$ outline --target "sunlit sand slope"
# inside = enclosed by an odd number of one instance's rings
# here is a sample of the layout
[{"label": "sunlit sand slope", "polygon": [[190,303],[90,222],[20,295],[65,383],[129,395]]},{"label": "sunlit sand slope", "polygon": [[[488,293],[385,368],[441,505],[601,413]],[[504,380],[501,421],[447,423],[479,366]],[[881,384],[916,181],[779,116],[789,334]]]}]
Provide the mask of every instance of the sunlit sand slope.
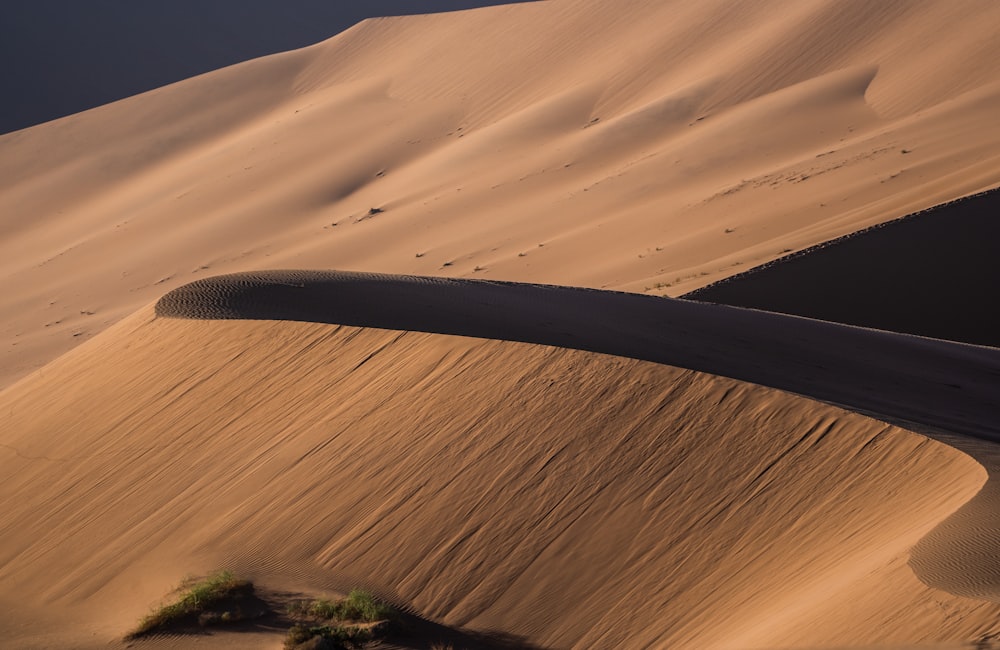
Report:
[{"label": "sunlit sand slope", "polygon": [[195,282],[168,293],[156,304],[157,315],[185,318],[239,318],[308,321],[462,335],[555,345],[664,363],[744,380],[820,399],[928,433],[960,434],[988,441],[1000,441],[1000,350],[959,344],[782,315],[674,299],[568,287],[426,277],[315,271],[267,271],[215,277]]},{"label": "sunlit sand slope", "polygon": [[452,14],[369,20],[319,45],[242,64],[48,124],[0,137],[0,302],[3,382],[9,383],[175,287],[205,274],[270,267],[328,268],[521,280],[678,295],[778,256],[1000,183],[1000,41],[994,37],[1000,6],[991,0],[850,2],[827,0],[731,2],[554,0]]},{"label": "sunlit sand slope", "polygon": [[[364,586],[440,624],[545,648],[791,648],[971,640],[1000,630],[1000,530],[995,442],[1000,434],[1000,350],[641,294],[679,295],[809,246],[1000,184],[1000,4],[988,0],[786,1],[556,0],[453,14],[367,21],[319,45],[234,66],[0,139],[0,413],[0,645],[106,647],[187,575],[227,566],[277,590],[320,591]],[[344,269],[362,273],[261,272],[267,268]],[[275,647],[281,638],[264,633],[243,642]]]},{"label": "sunlit sand slope", "polygon": [[224,66],[324,40],[367,17],[468,9],[512,2],[497,0],[368,0],[354,3],[298,0],[293,7],[263,0],[214,0],[210,4],[196,0],[174,0],[162,3],[80,3],[75,0],[55,0],[45,3],[5,3],[1,14],[4,28],[0,52],[5,61],[17,63],[0,68],[0,82],[6,98],[0,116],[0,133],[5,133],[75,113]]},{"label": "sunlit sand slope", "polygon": [[[0,394],[0,407],[7,415],[0,452],[4,509],[0,563],[7,638],[99,644],[121,633],[185,574],[226,565],[271,585],[306,590],[364,585],[421,614],[450,626],[513,635],[524,643],[555,647],[753,648],[974,638],[991,630],[1000,609],[922,585],[907,565],[908,550],[976,493],[987,475],[973,460],[939,443],[845,411],[768,389],[643,361],[526,343],[305,322],[157,318],[149,307]],[[692,334],[688,345],[719,364],[742,368],[739,339]],[[877,392],[889,407],[910,397],[874,372],[869,378],[841,376],[845,393]],[[610,345],[620,334],[614,324],[630,314],[597,309],[591,326]],[[600,308],[600,292],[527,287],[569,307],[578,294]],[[419,306],[435,295],[418,290],[394,296],[396,312],[426,317]],[[660,323],[660,347],[672,354],[690,317]],[[563,334],[562,323],[531,322],[535,301],[525,300],[521,314],[535,331]],[[377,289],[387,278],[360,279],[373,306],[388,298]],[[443,329],[464,309],[437,298]],[[327,288],[328,303],[313,303],[314,320],[322,320],[324,304],[353,298]],[[272,297],[247,303],[279,312],[289,304]],[[307,283],[287,274],[281,286],[293,293]],[[671,305],[728,313],[725,308],[662,300]],[[226,292],[202,292],[202,305],[210,305]],[[61,625],[32,625],[58,611]],[[792,362],[775,354],[772,362],[793,372]]]},{"label": "sunlit sand slope", "polygon": [[[774,635],[800,639],[932,638],[977,630],[974,618],[946,624],[934,601],[948,597],[917,584],[904,562],[906,548],[975,490],[984,478],[970,461],[910,435],[804,402],[658,366],[520,345],[299,324],[153,322],[109,345],[90,346],[4,395],[5,408],[16,401],[5,464],[6,494],[4,585],[23,597],[18,605],[68,609],[63,625],[85,625],[75,613],[106,634],[120,633],[186,573],[223,564],[304,587],[370,586],[449,624],[501,629],[543,644],[609,647],[652,640],[681,647],[709,647],[745,633],[769,645]],[[872,627],[836,628],[826,610],[880,602]],[[902,610],[924,613],[905,631],[879,627]],[[46,377],[60,388],[47,392],[37,383]]]}]

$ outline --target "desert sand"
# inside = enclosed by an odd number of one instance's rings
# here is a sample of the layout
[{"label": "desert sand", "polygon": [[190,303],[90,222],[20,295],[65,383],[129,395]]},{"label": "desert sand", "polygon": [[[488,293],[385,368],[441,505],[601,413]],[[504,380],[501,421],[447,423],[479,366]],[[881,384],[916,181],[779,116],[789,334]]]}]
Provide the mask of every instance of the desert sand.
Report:
[{"label": "desert sand", "polygon": [[687,299],[746,307],[978,345],[1000,347],[1000,315],[993,300],[983,299],[1000,287],[1000,269],[993,260],[1000,233],[1000,191],[992,190],[969,196],[804,249],[686,294]]},{"label": "desert sand", "polygon": [[[849,253],[824,263],[811,248],[847,235],[893,260],[880,235],[906,251],[935,241],[889,221],[1000,186],[1000,6],[986,0],[872,2],[796,1],[553,0],[452,13],[367,20],[317,45],[250,61],[0,137],[0,408],[6,415],[0,434],[0,638],[14,647],[112,647],[185,577],[227,567],[270,589],[317,594],[363,586],[403,609],[485,646],[557,648],[893,648],[976,641],[1000,632],[1000,487],[1000,351],[942,330],[920,337],[917,308],[876,330],[863,303],[840,298],[822,320],[675,298],[802,250],[801,258],[763,270],[807,285],[796,265],[818,259],[817,293],[838,282]],[[153,639],[136,647],[281,647],[280,629]],[[992,300],[989,275],[940,285],[972,317]],[[765,276],[751,273],[728,283],[740,300]],[[927,262],[948,277],[949,238]]]},{"label": "desert sand", "polygon": [[313,44],[370,17],[462,10],[530,0],[370,0],[353,3],[333,3],[322,0],[296,0],[293,6],[265,0],[174,0],[162,3],[77,2],[73,0],[50,0],[45,3],[6,3],[0,10],[0,59],[14,64],[0,67],[0,82],[5,100],[0,116],[0,134],[33,126],[246,60]]}]

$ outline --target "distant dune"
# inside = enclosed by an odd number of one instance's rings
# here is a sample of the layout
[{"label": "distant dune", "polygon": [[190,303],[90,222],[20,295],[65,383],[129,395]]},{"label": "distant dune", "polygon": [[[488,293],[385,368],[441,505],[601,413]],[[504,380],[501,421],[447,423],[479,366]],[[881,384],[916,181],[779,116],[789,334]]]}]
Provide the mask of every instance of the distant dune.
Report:
[{"label": "distant dune", "polygon": [[298,0],[283,3],[266,0],[214,0],[208,3],[183,0],[160,2],[45,0],[38,2],[8,3],[0,12],[0,78],[4,101],[0,107],[0,134],[46,122],[246,60],[310,45],[335,35],[362,20],[371,17],[459,10],[528,0],[372,0],[357,3]]},{"label": "distant dune", "polygon": [[996,190],[966,198],[810,248],[687,294],[685,298],[752,308],[1000,348],[1000,311],[991,297],[1000,287],[1000,267],[995,256],[1000,238],[1000,191]]},{"label": "distant dune", "polygon": [[[785,4],[636,0],[615,4],[561,0],[443,14],[367,21],[316,46],[251,61],[54,122],[0,137],[0,306],[5,322],[0,382],[9,383],[197,275],[288,267],[491,278],[678,295],[809,246],[997,185],[1000,134],[995,117],[1000,90],[1000,47],[990,26],[1000,23],[1000,5],[988,1],[849,3],[814,0]],[[940,31],[963,35],[943,42]]]},{"label": "distant dune", "polygon": [[[551,0],[457,12],[365,20],[316,45],[257,58],[0,137],[0,592],[0,646],[111,648],[185,577],[227,567],[275,594],[316,597],[363,586],[429,624],[411,646],[428,647],[446,633],[480,647],[748,650],[980,643],[1000,635],[1000,446],[1000,349],[929,337],[991,342],[996,188],[1000,187],[1000,4],[986,0],[795,1]],[[251,4],[221,22],[242,29],[230,39],[208,7],[187,33],[219,32],[207,45],[169,50],[182,63],[253,41],[264,5]],[[283,630],[250,622],[243,632],[155,637],[135,647],[275,648]],[[764,306],[826,320],[668,297],[759,286],[775,276],[786,282]],[[85,15],[41,52],[61,58],[79,35],[142,35],[115,24],[88,26]],[[26,64],[8,69],[59,97],[83,94]],[[306,10],[265,21],[276,36],[300,33]],[[906,221],[898,218],[969,197]]]}]

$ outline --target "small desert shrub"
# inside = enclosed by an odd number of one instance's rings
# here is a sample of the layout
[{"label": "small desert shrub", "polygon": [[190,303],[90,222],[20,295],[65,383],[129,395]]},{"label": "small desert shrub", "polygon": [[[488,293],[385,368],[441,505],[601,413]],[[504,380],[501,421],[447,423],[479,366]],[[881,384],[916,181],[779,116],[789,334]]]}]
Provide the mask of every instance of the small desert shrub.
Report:
[{"label": "small desert shrub", "polygon": [[230,571],[220,571],[189,585],[177,601],[163,606],[144,617],[137,628],[129,636],[133,638],[145,635],[165,628],[173,624],[196,620],[202,625],[233,622],[241,618],[238,611],[230,611],[216,612],[211,609],[223,601],[236,600],[253,593],[253,587],[250,582],[236,578]]},{"label": "small desert shrub", "polygon": [[396,612],[388,605],[378,600],[369,592],[355,589],[345,598],[338,600],[319,599],[311,601],[299,601],[288,606],[288,614],[299,622],[290,629],[285,642],[285,647],[290,649],[297,648],[315,650],[322,649],[339,650],[358,647],[385,633],[390,622],[397,618]]},{"label": "small desert shrub", "polygon": [[349,620],[372,622],[393,618],[394,612],[391,607],[375,598],[371,593],[356,589],[350,592],[347,598],[340,602],[341,607],[338,618]]},{"label": "small desert shrub", "polygon": [[295,603],[289,606],[289,615],[308,616],[320,619],[344,621],[373,622],[394,618],[395,612],[391,607],[375,598],[371,593],[356,589],[351,591],[345,599],[335,600],[318,599],[310,603],[302,602]]},{"label": "small desert shrub", "polygon": [[347,617],[339,615],[342,609],[341,602],[322,599],[318,599],[307,605],[303,605],[304,613],[314,617],[325,619],[343,619]]},{"label": "small desert shrub", "polygon": [[353,648],[358,648],[373,640],[374,634],[370,628],[354,626],[332,625],[309,626],[295,625],[289,631],[285,641],[285,648],[290,650],[305,647],[317,650],[347,650]]}]

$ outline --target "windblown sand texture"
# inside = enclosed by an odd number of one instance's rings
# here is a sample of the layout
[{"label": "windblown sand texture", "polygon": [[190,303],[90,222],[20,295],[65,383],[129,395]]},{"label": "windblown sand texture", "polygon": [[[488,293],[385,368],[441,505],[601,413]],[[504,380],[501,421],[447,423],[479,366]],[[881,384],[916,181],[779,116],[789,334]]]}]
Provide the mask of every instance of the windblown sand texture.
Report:
[{"label": "windblown sand texture", "polygon": [[[552,0],[455,13],[368,20],[316,46],[248,62],[0,138],[0,386],[0,611],[0,639],[14,647],[109,647],[185,576],[226,566],[274,589],[321,594],[363,585],[418,616],[510,648],[818,648],[972,641],[1000,631],[1000,502],[1000,350],[746,309],[669,299],[822,242],[1000,185],[1000,5],[986,0],[955,2]],[[280,647],[280,631],[145,641],[148,646]],[[967,305],[993,299],[987,282],[947,286]],[[859,307],[847,300],[828,320],[848,322]]]}]

